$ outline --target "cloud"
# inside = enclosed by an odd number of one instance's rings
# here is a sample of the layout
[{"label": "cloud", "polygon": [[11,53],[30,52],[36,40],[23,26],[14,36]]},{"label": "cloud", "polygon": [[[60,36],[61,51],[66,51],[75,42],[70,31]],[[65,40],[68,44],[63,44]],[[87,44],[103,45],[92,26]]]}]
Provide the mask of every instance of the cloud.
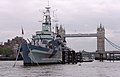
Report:
[{"label": "cloud", "polygon": [[[55,13],[60,22],[60,24],[64,24],[64,26],[66,30],[67,33],[78,33],[76,32],[83,33],[89,33],[96,32],[96,29],[100,22],[105,26],[106,31],[106,35],[114,40],[119,40],[119,39],[115,37],[120,36],[119,30],[120,28],[120,22],[119,24],[120,16],[120,0],[50,0],[50,4],[52,8],[52,10],[57,9],[57,10]],[[25,30],[25,36],[26,38],[30,38],[31,34],[34,34],[36,30],[41,30],[41,23],[37,22],[40,20],[42,20],[42,13],[38,11],[43,9],[47,4],[48,0],[0,0],[0,35],[3,35],[1,36],[0,37],[0,41],[6,40],[6,39],[11,37],[12,38],[17,35],[21,36],[20,35],[21,26],[23,26]],[[89,45],[86,45],[85,43],[85,45],[89,47]]]}]

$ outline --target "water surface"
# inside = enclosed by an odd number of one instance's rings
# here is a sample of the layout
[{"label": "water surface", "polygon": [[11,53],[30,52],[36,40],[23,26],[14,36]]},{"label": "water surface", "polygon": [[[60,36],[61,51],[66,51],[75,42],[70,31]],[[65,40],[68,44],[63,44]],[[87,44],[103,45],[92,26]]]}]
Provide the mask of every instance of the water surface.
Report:
[{"label": "water surface", "polygon": [[22,61],[19,61],[17,62],[15,67],[13,67],[13,66],[15,62],[13,61],[0,61],[0,77],[119,77],[120,75],[120,62],[101,62],[93,61],[95,62],[86,63],[70,64],[63,64],[65,65],[59,64],[49,65],[33,66],[28,66],[26,67],[22,65]]}]

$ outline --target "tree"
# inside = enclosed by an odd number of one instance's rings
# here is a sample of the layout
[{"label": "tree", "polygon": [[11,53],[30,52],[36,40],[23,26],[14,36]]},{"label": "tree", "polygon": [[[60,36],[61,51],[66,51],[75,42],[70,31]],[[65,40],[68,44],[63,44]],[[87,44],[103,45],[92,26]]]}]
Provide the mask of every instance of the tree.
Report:
[{"label": "tree", "polygon": [[13,52],[11,48],[7,48],[3,47],[1,48],[0,49],[0,54],[8,57],[9,56],[13,54]]}]

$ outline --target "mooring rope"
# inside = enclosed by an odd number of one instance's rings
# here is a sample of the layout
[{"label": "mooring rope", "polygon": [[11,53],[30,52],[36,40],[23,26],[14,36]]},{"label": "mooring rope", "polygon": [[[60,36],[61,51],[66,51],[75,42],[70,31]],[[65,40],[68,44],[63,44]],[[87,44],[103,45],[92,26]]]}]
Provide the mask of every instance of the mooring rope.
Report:
[{"label": "mooring rope", "polygon": [[13,66],[14,68],[18,59],[18,57],[20,53],[21,43],[20,46],[18,50],[15,62]]}]

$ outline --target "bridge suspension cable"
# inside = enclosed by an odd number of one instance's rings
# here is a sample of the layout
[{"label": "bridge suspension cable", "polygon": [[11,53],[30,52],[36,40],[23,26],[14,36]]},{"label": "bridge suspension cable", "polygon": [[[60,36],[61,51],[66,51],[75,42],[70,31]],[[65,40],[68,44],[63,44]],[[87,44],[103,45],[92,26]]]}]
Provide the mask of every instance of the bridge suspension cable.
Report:
[{"label": "bridge suspension cable", "polygon": [[109,40],[105,37],[106,41],[113,47],[119,50],[120,50],[120,46],[117,45]]}]

